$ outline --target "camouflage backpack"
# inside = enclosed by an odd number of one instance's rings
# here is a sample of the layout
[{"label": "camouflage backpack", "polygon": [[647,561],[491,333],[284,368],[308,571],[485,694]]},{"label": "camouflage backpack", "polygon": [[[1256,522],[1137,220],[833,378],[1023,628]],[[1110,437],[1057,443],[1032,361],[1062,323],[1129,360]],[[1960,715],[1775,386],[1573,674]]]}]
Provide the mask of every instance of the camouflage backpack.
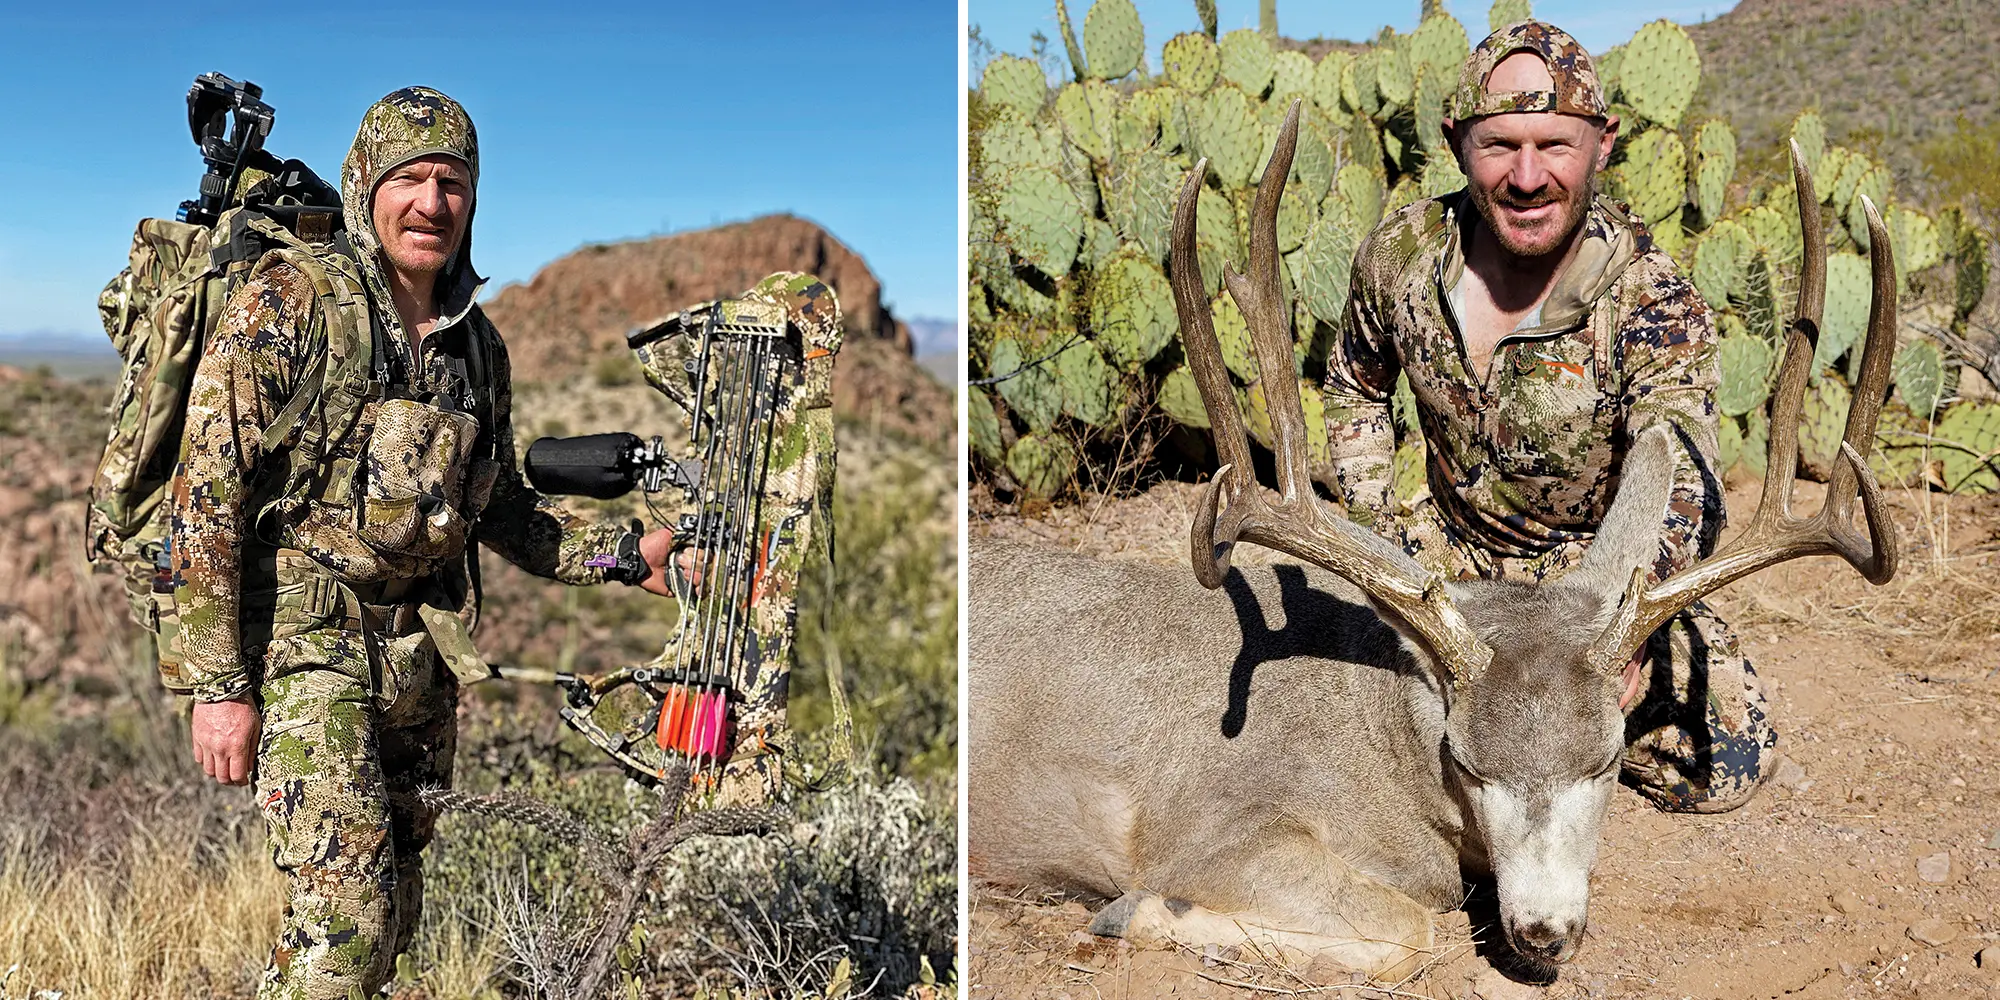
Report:
[{"label": "camouflage backpack", "polygon": [[[197,365],[231,295],[270,254],[301,268],[321,293],[331,318],[367,310],[358,279],[333,276],[352,269],[336,192],[297,161],[285,161],[276,172],[245,168],[237,185],[242,197],[231,197],[213,224],[146,218],[137,225],[126,268],[106,286],[99,300],[100,317],[124,367],[112,402],[106,444],[91,486],[85,540],[91,562],[115,566],[123,577],[132,618],[153,637],[163,684],[183,691],[169,543],[171,480],[180,458],[187,394]],[[288,436],[312,401],[325,398],[331,408],[356,405],[351,394],[325,392],[358,369],[368,373],[375,352],[364,336],[362,345],[333,350],[347,363],[328,367],[322,380],[309,377],[272,431],[279,441]],[[368,329],[364,323],[329,322],[329,336]]]}]

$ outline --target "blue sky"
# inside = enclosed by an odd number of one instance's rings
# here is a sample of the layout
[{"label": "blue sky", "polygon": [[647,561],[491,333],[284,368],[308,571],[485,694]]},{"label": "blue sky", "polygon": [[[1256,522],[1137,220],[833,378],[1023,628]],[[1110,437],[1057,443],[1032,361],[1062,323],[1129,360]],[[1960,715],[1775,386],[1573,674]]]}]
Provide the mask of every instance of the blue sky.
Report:
[{"label": "blue sky", "polygon": [[[1662,18],[1689,24],[1732,10],[1735,0],[1638,4],[1580,0],[1534,0],[1534,15],[1563,27],[1594,53],[1627,41],[1640,25]],[[1296,38],[1331,37],[1364,42],[1386,24],[1403,33],[1414,29],[1419,22],[1420,0],[1398,0],[1388,3],[1278,1],[1278,26],[1284,35]],[[1051,51],[1062,54],[1063,45],[1050,0],[968,0],[968,20],[998,52],[1029,56],[1032,33],[1038,30],[1048,38]],[[1192,0],[1134,0],[1145,26],[1148,65],[1158,71],[1161,45],[1176,34],[1201,27]],[[1216,0],[1219,31],[1257,26],[1259,5],[1256,0]],[[1445,8],[1462,22],[1474,44],[1487,33],[1489,2],[1446,0]],[[1090,0],[1070,0],[1068,7],[1074,28],[1079,32]],[[973,83],[980,66],[975,62]]]},{"label": "blue sky", "polygon": [[203,166],[186,127],[185,94],[195,75],[212,70],[259,83],[278,114],[268,148],[306,161],[332,181],[364,108],[392,89],[420,82],[465,103],[480,130],[482,167],[475,261],[496,290],[583,244],[641,237],[786,211],[814,219],[868,260],[899,316],[955,317],[958,312],[958,17],[951,2],[695,2],[541,5],[449,2],[222,5],[7,3],[0,12],[0,93],[7,94],[9,136],[0,143],[0,339],[38,333],[103,338],[93,306],[98,289],[123,266],[134,223],[143,216],[170,217],[181,199],[192,197]]}]

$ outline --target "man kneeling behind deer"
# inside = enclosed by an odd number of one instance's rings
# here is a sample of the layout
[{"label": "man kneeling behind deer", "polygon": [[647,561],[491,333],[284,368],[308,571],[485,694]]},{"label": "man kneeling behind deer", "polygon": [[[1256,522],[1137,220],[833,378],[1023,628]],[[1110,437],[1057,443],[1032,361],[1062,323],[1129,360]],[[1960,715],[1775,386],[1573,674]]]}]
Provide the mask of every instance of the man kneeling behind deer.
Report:
[{"label": "man kneeling behind deer", "polygon": [[[1894,279],[1886,235],[1873,239],[1875,288],[1861,384],[1824,510],[1808,521],[1788,513],[1799,411],[1824,295],[1824,248],[1816,212],[1802,216],[1806,254],[1799,306],[1775,398],[1767,486],[1753,525],[1725,550],[1701,560],[1720,526],[1712,327],[1701,300],[1636,219],[1589,192],[1616,135],[1586,53],[1560,29],[1529,21],[1497,31],[1472,52],[1445,126],[1470,183],[1466,191],[1395,212],[1357,251],[1348,329],[1329,362],[1326,415],[1346,518],[1315,499],[1294,380],[1265,379],[1281,484],[1275,501],[1258,488],[1193,251],[1194,209],[1206,163],[1188,179],[1175,220],[1172,272],[1183,337],[1224,464],[1198,504],[1191,553],[1199,586],[1226,590],[1225,603],[1161,566],[1100,563],[976,544],[972,564],[970,819],[974,869],[990,879],[1120,897],[1092,925],[1099,932],[1197,942],[1260,940],[1380,972],[1411,969],[1431,943],[1429,912],[1460,902],[1462,865],[1496,877],[1504,936],[1522,955],[1566,962],[1582,938],[1599,827],[1620,769],[1662,808],[1717,811],[1740,806],[1761,781],[1772,735],[1755,678],[1729,630],[1698,598],[1739,577],[1804,554],[1840,554],[1876,584],[1894,574],[1895,542],[1865,462],[1894,344]],[[1283,129],[1253,211],[1250,274],[1225,277],[1250,327],[1261,371],[1289,371],[1293,344],[1277,268],[1275,212],[1296,140],[1296,108]],[[1388,397],[1399,367],[1410,379],[1430,455],[1430,500],[1395,518]],[[1335,574],[1228,570],[1236,540],[1273,547]],[[1817,205],[1806,168],[1794,152],[1801,205]],[[1851,523],[1858,491],[1870,531]]]}]

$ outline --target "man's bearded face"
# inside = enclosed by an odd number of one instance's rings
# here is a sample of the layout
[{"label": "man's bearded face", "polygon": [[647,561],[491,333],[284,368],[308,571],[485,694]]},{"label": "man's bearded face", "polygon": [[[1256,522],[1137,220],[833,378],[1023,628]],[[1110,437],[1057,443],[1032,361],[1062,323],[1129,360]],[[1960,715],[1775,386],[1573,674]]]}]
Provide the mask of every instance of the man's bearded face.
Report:
[{"label": "man's bearded face", "polygon": [[[1616,132],[1616,118],[1604,122],[1551,112],[1495,114],[1455,125],[1458,150],[1472,200],[1505,251],[1517,256],[1535,257],[1561,250],[1591,204],[1594,174],[1607,161]],[[1545,63],[1531,53],[1517,53],[1502,61],[1488,77],[1487,86],[1494,91],[1547,90],[1554,86]]]}]

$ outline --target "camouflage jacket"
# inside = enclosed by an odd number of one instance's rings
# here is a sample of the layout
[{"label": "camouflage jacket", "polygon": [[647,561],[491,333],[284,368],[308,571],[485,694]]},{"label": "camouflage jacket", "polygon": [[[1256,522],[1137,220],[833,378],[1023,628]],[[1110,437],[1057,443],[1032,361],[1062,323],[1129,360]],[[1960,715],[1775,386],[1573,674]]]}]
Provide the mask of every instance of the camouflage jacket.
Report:
[{"label": "camouflage jacket", "polygon": [[[256,527],[247,502],[261,476],[275,475],[258,452],[265,429],[315,369],[309,349],[326,323],[310,283],[298,269],[281,264],[250,280],[233,297],[191,386],[182,465],[175,482],[173,548],[188,676],[199,700],[216,700],[241,694],[250,683],[239,647],[243,549]],[[605,570],[585,564],[591,557],[612,551],[623,527],[585,523],[523,483],[515,465],[509,365],[497,334],[468,296],[423,341],[408,382],[417,394],[444,389],[430,382],[433,358],[464,355],[481,338],[496,346],[490,376],[495,405],[488,428],[497,476],[473,529],[480,543],[532,573],[574,584],[601,583]],[[385,556],[355,537],[351,508],[312,503],[280,511],[279,524],[263,526],[275,544],[304,551],[348,584],[422,575],[440,569],[432,561]],[[353,430],[329,446],[329,459],[362,462],[379,403],[368,403]]]},{"label": "camouflage jacket", "polygon": [[[1722,495],[1715,473],[1718,428],[1713,325],[1704,301],[1639,222],[1614,203],[1600,198],[1586,215],[1582,242],[1540,308],[1497,344],[1484,379],[1470,373],[1453,303],[1464,272],[1462,242],[1479,217],[1462,193],[1415,203],[1387,217],[1355,254],[1347,325],[1329,356],[1325,411],[1334,475],[1355,520],[1386,527],[1394,521],[1392,394],[1399,371],[1408,377],[1428,455],[1427,480],[1435,510],[1424,512],[1459,541],[1503,559],[1529,559],[1591,537],[1613,497],[1626,448],[1645,429],[1664,420],[1677,428],[1682,443],[1655,579],[1685,567],[1710,546],[1723,521]],[[1426,547],[1420,538],[1397,538],[1413,550]]]},{"label": "camouflage jacket", "polygon": [[[458,250],[437,277],[440,319],[414,350],[392,303],[371,210],[376,183],[401,164],[436,153],[464,161],[476,193],[479,159],[476,132],[463,107],[433,89],[411,86],[388,95],[367,110],[342,168],[343,214],[377,347],[397,395],[422,401],[471,395],[453,373],[483,372],[483,413],[470,448],[479,457],[472,477],[446,501],[456,519],[436,509],[404,507],[404,530],[431,543],[427,547],[372,544],[363,534],[386,526],[356,512],[378,510],[353,497],[285,497],[262,522],[248,504],[258,487],[286,482],[262,453],[264,432],[318,368],[315,345],[328,344],[328,315],[307,274],[286,261],[259,267],[231,297],[203,355],[189,391],[181,464],[175,476],[171,544],[187,678],[198,701],[220,700],[244,693],[253,681],[245,662],[245,602],[272,603],[265,591],[280,584],[260,573],[246,579],[246,544],[298,549],[346,585],[464,574],[463,539],[474,537],[529,572],[575,584],[603,582],[604,570],[586,563],[613,550],[623,527],[585,523],[527,486],[517,472],[511,421],[511,374],[503,342],[474,301],[483,283],[472,266],[470,220]],[[407,429],[408,406],[397,407],[375,391],[352,428],[326,442],[321,468],[364,469],[369,480],[387,481],[408,470],[413,453],[371,454],[367,444],[382,426]],[[428,527],[451,522],[442,544]],[[450,591],[463,579],[442,579]]]}]

